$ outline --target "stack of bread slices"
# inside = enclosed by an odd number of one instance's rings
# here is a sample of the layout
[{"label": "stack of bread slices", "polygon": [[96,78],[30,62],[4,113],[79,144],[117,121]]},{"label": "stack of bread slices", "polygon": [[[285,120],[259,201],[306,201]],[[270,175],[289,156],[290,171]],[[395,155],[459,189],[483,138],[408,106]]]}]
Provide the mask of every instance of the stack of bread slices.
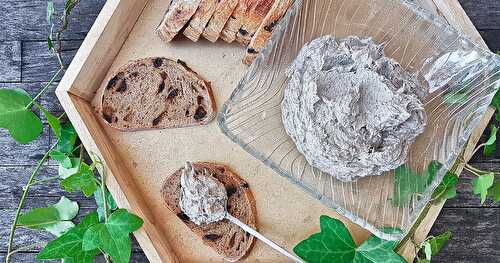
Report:
[{"label": "stack of bread slices", "polygon": [[212,42],[216,41],[220,38],[229,43],[236,41],[242,45],[247,47],[245,56],[243,60],[244,64],[250,64],[265,45],[267,41],[271,36],[276,25],[295,0],[172,0],[172,1],[162,21],[156,31],[160,38],[167,42],[171,41],[175,36],[181,33],[193,41],[197,41],[202,37]]}]

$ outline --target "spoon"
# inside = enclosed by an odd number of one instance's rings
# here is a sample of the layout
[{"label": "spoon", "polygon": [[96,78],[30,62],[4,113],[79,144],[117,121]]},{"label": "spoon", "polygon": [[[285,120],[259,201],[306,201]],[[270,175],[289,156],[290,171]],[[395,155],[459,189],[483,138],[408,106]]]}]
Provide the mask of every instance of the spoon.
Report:
[{"label": "spoon", "polygon": [[213,223],[226,219],[238,226],[285,256],[296,262],[305,263],[301,259],[286,250],[261,234],[254,229],[233,216],[227,211],[227,201],[228,199],[227,192],[223,184],[211,176],[207,169],[195,170],[191,162],[187,162],[181,176],[181,194],[179,204],[181,209],[190,219],[194,223],[198,225]]}]

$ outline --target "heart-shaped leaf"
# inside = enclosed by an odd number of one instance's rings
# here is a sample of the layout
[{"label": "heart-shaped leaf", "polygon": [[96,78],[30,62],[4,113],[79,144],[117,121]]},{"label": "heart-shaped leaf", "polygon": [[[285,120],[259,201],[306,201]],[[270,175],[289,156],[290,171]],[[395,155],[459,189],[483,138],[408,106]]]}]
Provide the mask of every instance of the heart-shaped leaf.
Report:
[{"label": "heart-shaped leaf", "polygon": [[66,168],[59,164],[58,171],[59,176],[63,179],[65,179],[79,171],[80,161],[81,161],[80,158],[70,158],[71,164],[71,168]]},{"label": "heart-shaped leaf", "polygon": [[454,198],[456,195],[456,186],[458,182],[458,177],[455,173],[447,172],[443,178],[442,182],[437,186],[433,194],[432,193],[432,198],[434,202],[438,203],[444,200]]},{"label": "heart-shaped leaf", "polygon": [[383,263],[387,262],[394,263],[400,263],[407,262],[393,250],[397,243],[396,241],[389,241],[383,240],[375,236],[372,236],[358,247],[356,245],[344,224],[339,220],[325,216],[320,216],[320,224],[321,232],[312,235],[307,239],[302,241],[294,247],[294,252],[303,259],[310,263],[328,263],[332,262],[347,263],[365,263],[369,262],[376,263]]},{"label": "heart-shaped leaf", "polygon": [[50,157],[55,160],[63,167],[67,169],[71,168],[72,166],[72,162],[69,156],[65,153],[58,150],[51,150],[49,154]]},{"label": "heart-shaped leaf", "polygon": [[131,248],[131,243],[129,235],[132,232],[140,228],[143,223],[142,219],[134,215],[129,213],[124,209],[119,209],[113,212],[106,223],[100,223],[92,226],[85,232],[83,240],[83,249],[86,250],[100,249],[110,255],[114,262],[121,263],[128,263],[130,258]]},{"label": "heart-shaped leaf", "polygon": [[17,224],[24,227],[35,229],[43,229],[57,236],[59,236],[75,225],[70,221],[77,215],[79,208],[77,203],[65,197],[62,197],[59,202],[51,206],[42,208],[36,208],[31,210],[24,214],[20,215]]},{"label": "heart-shaped leaf", "polygon": [[493,186],[488,189],[488,196],[490,196],[493,200],[494,203],[496,203],[500,201],[500,180],[496,180],[493,185]]},{"label": "heart-shaped leaf", "polygon": [[472,180],[473,192],[475,194],[479,194],[481,199],[481,203],[482,205],[485,201],[488,193],[488,189],[493,185],[494,179],[494,175],[493,173],[490,173],[482,175],[476,177]]},{"label": "heart-shaped leaf", "polygon": [[37,256],[37,260],[64,259],[64,262],[83,262],[81,263],[91,262],[95,255],[99,253],[98,249],[86,251],[83,250],[82,245],[84,233],[92,226],[99,223],[97,213],[93,212],[85,216],[80,222],[80,223],[56,239],[51,241],[41,250]]},{"label": "heart-shaped leaf", "polygon": [[31,103],[32,99],[28,93],[21,89],[0,89],[0,128],[4,128],[8,130],[13,138],[18,142],[23,144],[31,142],[39,136],[43,128],[41,121],[31,110],[28,106]]}]

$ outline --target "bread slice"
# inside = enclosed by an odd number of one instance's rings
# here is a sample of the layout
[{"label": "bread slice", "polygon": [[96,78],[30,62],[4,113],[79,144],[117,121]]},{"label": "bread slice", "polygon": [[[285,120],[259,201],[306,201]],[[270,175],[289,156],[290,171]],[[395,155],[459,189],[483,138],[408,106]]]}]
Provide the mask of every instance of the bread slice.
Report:
[{"label": "bread slice", "polygon": [[203,32],[208,22],[214,13],[217,6],[218,0],[201,0],[198,8],[192,17],[187,27],[184,29],[183,34],[187,37],[193,41],[198,41],[199,37]]},{"label": "bread slice", "polygon": [[275,0],[259,0],[251,6],[250,10],[244,20],[241,26],[236,35],[236,41],[243,45],[247,46],[256,31],[271,8]]},{"label": "bread slice", "polygon": [[276,0],[268,13],[252,38],[247,48],[246,54],[242,62],[248,65],[251,64],[257,55],[266,44],[270,38],[274,29],[275,25],[280,21],[285,14],[289,7],[293,4],[294,0]]},{"label": "bread slice", "polygon": [[157,28],[156,32],[160,37],[163,41],[170,42],[186,24],[195,13],[200,3],[200,0],[173,0],[164,17],[162,21]]},{"label": "bread slice", "polygon": [[217,41],[224,26],[236,7],[238,0],[220,0],[217,5],[216,10],[210,19],[203,33],[204,38],[212,42]]},{"label": "bread slice", "polygon": [[[183,168],[181,168],[165,180],[161,190],[163,198],[167,207],[192,231],[203,240],[205,244],[213,249],[227,260],[233,262],[241,259],[248,254],[252,247],[255,238],[236,225],[231,223],[225,219],[221,221],[209,224],[203,224],[199,226],[190,221],[188,216],[182,212],[179,206],[180,190],[180,180]],[[229,213],[240,220],[253,228],[256,228],[256,212],[255,201],[247,183],[227,167],[222,165],[205,162],[192,163],[195,170],[207,169],[211,175],[225,186],[228,196],[227,206]]]},{"label": "bread slice", "polygon": [[233,42],[235,39],[238,31],[246,18],[247,17],[253,3],[259,0],[239,0],[237,5],[235,9],[229,18],[221,32],[220,38],[229,43]]},{"label": "bread slice", "polygon": [[102,93],[100,113],[105,122],[115,128],[126,131],[146,129],[159,129],[207,124],[216,116],[216,109],[210,83],[204,80],[181,60],[176,61],[166,58],[155,57],[157,58],[148,58],[132,61],[118,69],[105,85]]}]

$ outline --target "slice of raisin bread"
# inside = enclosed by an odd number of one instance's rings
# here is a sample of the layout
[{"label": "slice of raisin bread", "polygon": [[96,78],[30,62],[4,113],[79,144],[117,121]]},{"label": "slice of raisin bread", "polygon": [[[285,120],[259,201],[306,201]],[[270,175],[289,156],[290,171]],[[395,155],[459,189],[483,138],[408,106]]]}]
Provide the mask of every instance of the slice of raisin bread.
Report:
[{"label": "slice of raisin bread", "polygon": [[247,48],[246,54],[242,62],[248,65],[251,64],[257,55],[264,47],[270,38],[275,27],[285,14],[288,9],[295,0],[276,0],[268,13],[262,22],[254,35],[251,40]]},{"label": "slice of raisin bread", "polygon": [[203,35],[204,38],[212,42],[217,41],[224,26],[238,4],[238,0],[220,0],[217,5],[216,10],[204,30]]},{"label": "slice of raisin bread", "polygon": [[161,39],[167,42],[171,41],[178,33],[188,22],[195,13],[199,5],[201,0],[173,0],[168,8],[162,21],[159,25],[156,30]]},{"label": "slice of raisin bread", "polygon": [[247,46],[265,17],[271,8],[275,0],[260,0],[253,4],[253,5],[248,13],[236,35],[236,41],[241,44]]},{"label": "slice of raisin bread", "polygon": [[237,33],[244,21],[250,11],[250,7],[251,7],[253,2],[256,2],[256,0],[239,0],[237,5],[235,9],[229,18],[221,32],[220,38],[229,43],[234,41]]},{"label": "slice of raisin bread", "polygon": [[118,69],[104,86],[101,99],[100,113],[105,122],[115,128],[126,131],[149,129],[158,129],[202,125],[211,121],[216,116],[216,108],[210,83],[204,80],[181,60],[173,60],[166,58],[155,57],[157,58],[148,58],[132,61]]},{"label": "slice of raisin bread", "polygon": [[[162,195],[165,202],[166,206],[182,220],[190,230],[202,239],[205,244],[213,249],[227,260],[233,262],[241,259],[246,256],[251,249],[253,245],[255,238],[236,225],[231,223],[225,219],[221,221],[209,224],[203,224],[199,226],[190,221],[188,216],[183,213],[179,207],[180,189],[180,180],[183,168],[182,168],[166,179],[162,187]],[[212,163],[201,162],[192,164],[195,170],[207,169],[211,175],[225,186],[228,196],[227,206],[229,213],[251,227],[256,228],[256,212],[255,201],[247,183],[226,166]]]},{"label": "slice of raisin bread", "polygon": [[195,13],[192,17],[187,27],[184,29],[183,34],[191,40],[196,42],[199,38],[203,32],[208,22],[216,10],[218,0],[201,0],[198,8]]}]

